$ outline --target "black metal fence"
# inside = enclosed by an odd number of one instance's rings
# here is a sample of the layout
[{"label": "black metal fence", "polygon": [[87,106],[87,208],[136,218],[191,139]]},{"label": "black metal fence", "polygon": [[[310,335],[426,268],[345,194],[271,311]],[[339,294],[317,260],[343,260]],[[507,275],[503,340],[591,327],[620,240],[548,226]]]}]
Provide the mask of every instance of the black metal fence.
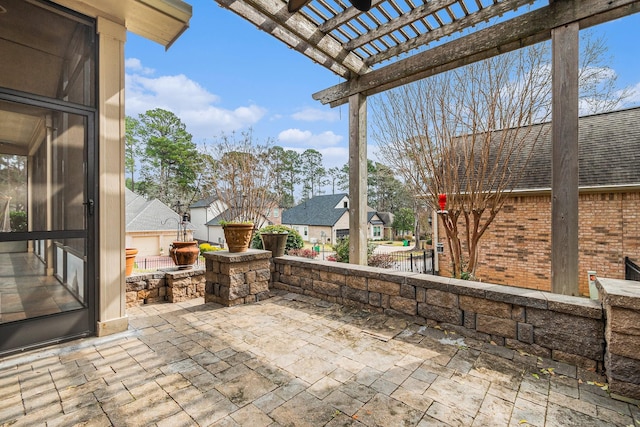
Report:
[{"label": "black metal fence", "polygon": [[433,250],[423,250],[421,251],[401,251],[389,253],[391,264],[390,268],[400,271],[412,272],[429,274],[433,274]]},{"label": "black metal fence", "polygon": [[[153,271],[161,269],[171,268],[176,267],[171,257],[167,256],[155,256],[153,257],[136,258],[134,266],[134,271],[140,272],[145,271]],[[205,263],[204,257],[199,257],[193,267],[204,267]]]},{"label": "black metal fence", "polygon": [[625,279],[627,280],[640,281],[640,266],[639,266],[632,261],[627,257],[625,257]]}]

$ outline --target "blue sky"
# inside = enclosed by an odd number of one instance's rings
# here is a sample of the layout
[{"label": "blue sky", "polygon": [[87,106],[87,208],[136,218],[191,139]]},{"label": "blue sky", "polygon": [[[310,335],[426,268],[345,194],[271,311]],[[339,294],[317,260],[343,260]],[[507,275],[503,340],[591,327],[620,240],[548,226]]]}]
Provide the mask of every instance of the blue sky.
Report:
[{"label": "blue sky", "polygon": [[[301,150],[312,148],[321,152],[326,167],[341,166],[348,161],[348,110],[347,105],[333,109],[312,99],[312,94],[342,82],[341,78],[229,11],[220,7],[212,0],[190,1],[193,6],[193,16],[189,28],[167,51],[159,45],[130,33],[125,46],[126,66],[126,114],[134,117],[150,109],[163,108],[174,112],[185,124],[197,143],[209,143],[217,136],[252,129],[255,139],[261,142],[269,140],[285,148]],[[612,57],[610,66],[617,74],[620,87],[634,87],[634,95],[624,107],[640,105],[640,35],[640,14],[595,27],[595,32],[604,34]],[[370,154],[376,150],[371,145]]]}]

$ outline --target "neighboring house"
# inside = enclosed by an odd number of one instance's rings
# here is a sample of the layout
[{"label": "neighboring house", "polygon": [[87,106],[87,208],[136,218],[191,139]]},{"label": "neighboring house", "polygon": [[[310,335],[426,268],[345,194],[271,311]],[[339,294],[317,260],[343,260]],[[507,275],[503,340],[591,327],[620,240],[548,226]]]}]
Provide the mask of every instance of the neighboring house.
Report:
[{"label": "neighboring house", "polygon": [[[183,239],[183,236],[178,236],[178,225],[182,220],[179,214],[157,199],[148,200],[126,188],[125,190],[126,240],[126,247],[138,248],[138,257],[162,255],[169,255],[170,244],[174,241]],[[193,226],[187,223],[186,237],[190,240],[193,236]]]},{"label": "neighboring house", "polygon": [[[191,222],[194,226],[194,238],[223,246],[224,244],[224,234],[220,223],[223,219],[231,217],[227,204],[220,200],[215,196],[211,196],[200,200],[190,205]],[[259,228],[267,225],[281,224],[282,209],[274,202],[263,214],[263,223],[258,225]]]},{"label": "neighboring house", "polygon": [[275,206],[270,207],[265,214],[266,219],[268,220],[269,224],[274,225],[280,225],[282,222],[282,215],[284,211],[284,209],[277,205],[273,205]]},{"label": "neighboring house", "polygon": [[383,226],[382,239],[385,240],[392,240],[394,237],[394,231],[392,226],[394,219],[394,214],[390,212],[377,212],[378,217],[381,219],[384,224]]},{"label": "neighboring house", "polygon": [[[579,250],[580,294],[588,294],[587,271],[595,271],[599,277],[625,279],[625,255],[637,263],[640,259],[640,131],[640,107],[613,112],[581,117],[579,123]],[[483,281],[549,291],[551,287],[550,257],[551,253],[551,132],[542,132],[534,153],[519,184],[480,241],[480,263],[475,274]],[[441,275],[450,275],[449,256],[443,230],[440,226],[440,241],[445,243],[445,253],[439,262]],[[550,122],[538,126],[551,127]]]},{"label": "neighboring house", "polygon": [[[329,243],[333,243],[338,239],[349,235],[349,198],[346,193],[316,196],[296,206],[285,211],[282,215],[282,223],[298,231],[305,241]],[[385,224],[373,209],[368,208],[368,227],[367,236],[371,239],[382,239]]]},{"label": "neighboring house", "polygon": [[189,206],[191,221],[194,227],[194,237],[200,241],[213,242],[217,243],[216,239],[210,235],[210,230],[207,225],[211,220],[216,218],[222,211],[226,210],[226,206],[214,196],[211,196],[197,201]]},{"label": "neighboring house", "polygon": [[368,238],[374,240],[384,240],[385,223],[379,213],[373,211],[369,211],[367,219],[368,233]]}]

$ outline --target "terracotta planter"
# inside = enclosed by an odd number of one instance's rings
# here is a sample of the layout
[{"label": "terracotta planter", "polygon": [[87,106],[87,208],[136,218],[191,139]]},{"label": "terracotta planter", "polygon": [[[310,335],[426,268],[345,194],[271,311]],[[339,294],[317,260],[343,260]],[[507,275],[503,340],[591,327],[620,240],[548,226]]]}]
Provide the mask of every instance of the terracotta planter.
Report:
[{"label": "terracotta planter", "polygon": [[288,233],[261,233],[260,235],[263,245],[264,249],[272,252],[272,257],[277,257],[284,256],[285,252]]},{"label": "terracotta planter", "polygon": [[130,276],[132,273],[133,268],[135,263],[135,259],[138,252],[138,250],[134,248],[127,248],[125,249],[126,259],[126,276]]},{"label": "terracotta planter", "polygon": [[175,241],[171,243],[170,251],[170,255],[176,266],[180,269],[186,269],[191,268],[198,258],[200,251],[197,241]]},{"label": "terracotta planter", "polygon": [[229,252],[233,253],[244,252],[248,250],[251,240],[254,225],[251,223],[230,223],[223,226],[224,233]]}]

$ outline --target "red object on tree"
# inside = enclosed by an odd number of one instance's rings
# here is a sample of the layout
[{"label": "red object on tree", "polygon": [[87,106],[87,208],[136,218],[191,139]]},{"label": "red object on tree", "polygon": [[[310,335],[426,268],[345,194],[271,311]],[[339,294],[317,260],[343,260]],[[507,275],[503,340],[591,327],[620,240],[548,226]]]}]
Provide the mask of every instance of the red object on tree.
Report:
[{"label": "red object on tree", "polygon": [[439,194],[438,198],[438,202],[440,206],[440,210],[444,211],[446,206],[446,201],[447,197],[446,194]]}]

